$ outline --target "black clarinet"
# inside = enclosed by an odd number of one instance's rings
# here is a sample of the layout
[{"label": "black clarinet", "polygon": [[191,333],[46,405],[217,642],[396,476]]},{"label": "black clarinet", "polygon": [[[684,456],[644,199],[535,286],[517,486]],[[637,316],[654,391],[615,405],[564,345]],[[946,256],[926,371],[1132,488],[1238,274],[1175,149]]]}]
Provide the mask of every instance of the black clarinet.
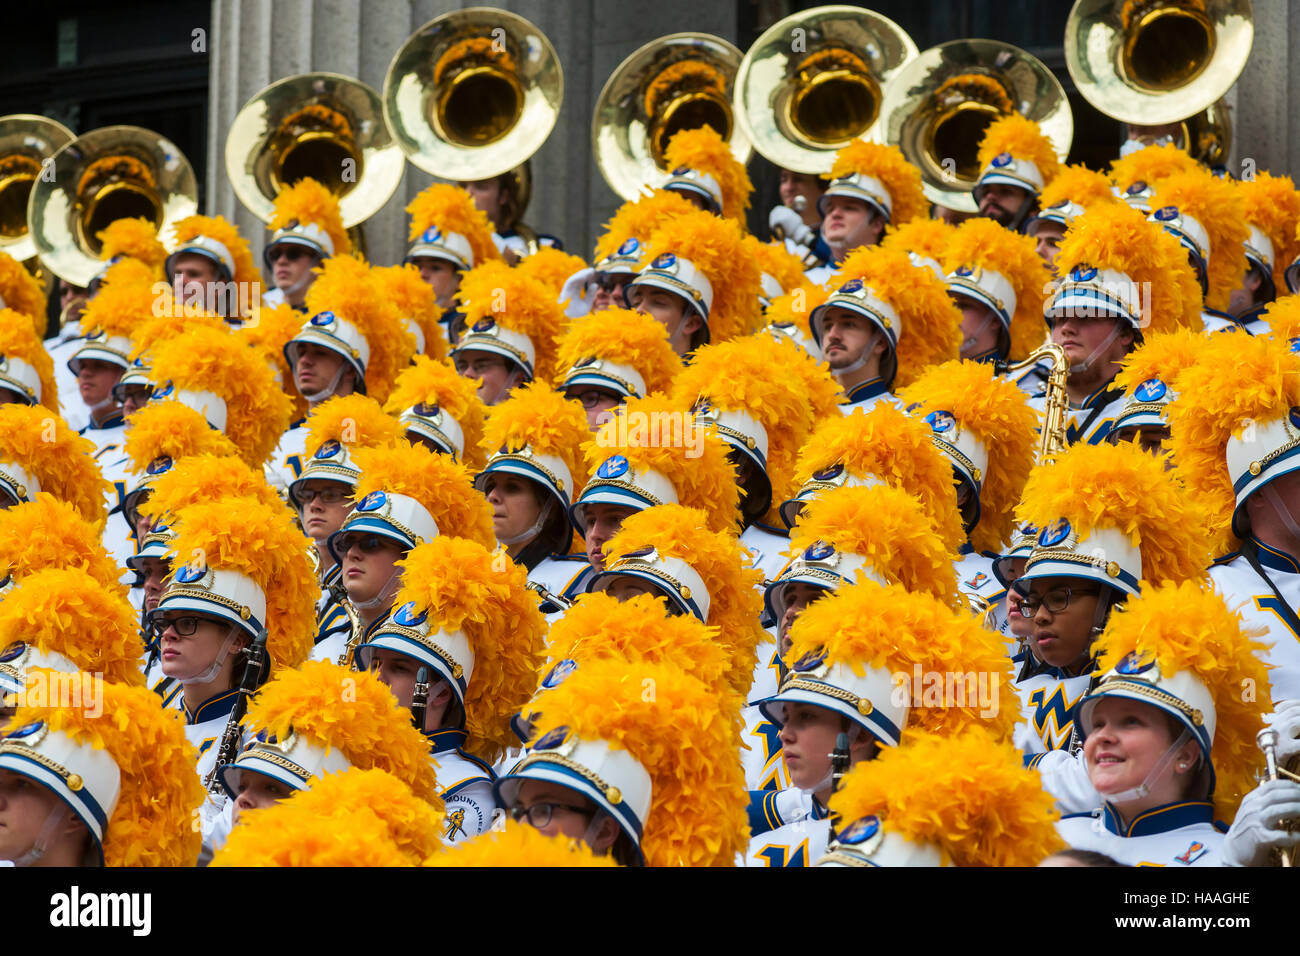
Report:
[{"label": "black clarinet", "polygon": [[430,686],[428,679],[429,675],[427,666],[421,666],[417,673],[411,708],[412,720],[417,731],[423,733]]},{"label": "black clarinet", "polygon": [[221,789],[217,783],[217,776],[220,768],[236,759],[238,752],[240,725],[247,711],[248,701],[259,685],[263,670],[268,634],[264,625],[248,648],[248,655],[241,681],[238,687],[238,696],[228,718],[213,767],[205,781],[205,785],[210,792],[220,793]]},{"label": "black clarinet", "polygon": [[846,732],[840,732],[837,736],[834,749],[830,755],[831,761],[833,791],[838,791],[843,778],[848,772],[851,762],[848,736]]}]

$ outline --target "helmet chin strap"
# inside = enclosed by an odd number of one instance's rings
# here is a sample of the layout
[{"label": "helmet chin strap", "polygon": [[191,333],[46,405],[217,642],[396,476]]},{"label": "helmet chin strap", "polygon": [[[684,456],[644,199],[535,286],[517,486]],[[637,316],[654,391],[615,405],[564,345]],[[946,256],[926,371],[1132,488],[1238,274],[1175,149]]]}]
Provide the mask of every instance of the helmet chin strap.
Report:
[{"label": "helmet chin strap", "polygon": [[1118,319],[1109,334],[1085,359],[1070,365],[1070,372],[1082,372],[1092,368],[1101,354],[1108,349],[1118,337],[1121,331]]},{"label": "helmet chin strap", "polygon": [[315,278],[315,275],[311,269],[306,270],[301,278],[290,286],[281,290],[287,299],[292,296],[297,294],[307,288]]},{"label": "helmet chin strap", "polygon": [[39,833],[29,849],[23,854],[12,861],[15,867],[28,867],[32,866],[42,859],[48,851],[59,827],[64,823],[71,812],[71,808],[60,803],[51,809],[44,822]]},{"label": "helmet chin strap", "polygon": [[314,406],[333,396],[338,388],[344,373],[348,368],[345,361],[339,367],[326,388],[315,393],[302,392],[303,396],[310,405]]},{"label": "helmet chin strap", "polygon": [[399,576],[399,570],[395,564],[390,574],[374,598],[364,601],[360,601],[349,598],[354,607],[360,610],[369,611],[378,607],[383,603],[390,600],[394,596],[388,592],[394,581]]},{"label": "helmet chin strap", "polygon": [[598,850],[594,846],[593,841],[602,823],[610,815],[602,809],[597,809],[596,813],[594,813],[591,820],[584,831],[581,841],[586,846],[599,854],[603,855],[609,852],[610,848]]},{"label": "helmet chin strap", "polygon": [[1274,487],[1270,484],[1259,490],[1263,497],[1272,507],[1280,521],[1296,541],[1300,541],[1300,529],[1290,512],[1281,499]]},{"label": "helmet chin strap", "polygon": [[540,511],[538,517],[532,525],[517,535],[505,537],[497,537],[498,544],[508,547],[518,544],[529,542],[539,534],[552,513],[554,509],[555,499],[548,495],[546,502]]},{"label": "helmet chin strap", "polygon": [[992,310],[987,310],[984,320],[976,331],[970,336],[963,340],[960,347],[962,351],[975,346],[980,338],[988,328],[991,323],[998,318]]},{"label": "helmet chin strap", "polygon": [[848,365],[842,368],[832,369],[833,375],[840,376],[854,373],[864,367],[871,358],[874,347],[882,333],[874,329],[871,336],[864,346],[858,358]]},{"label": "helmet chin strap", "polygon": [[519,381],[512,382],[522,371],[519,367],[510,363],[512,367],[506,376],[498,390],[498,393],[490,404],[494,405],[499,403],[505,399],[508,395],[510,390],[517,384],[522,383],[522,375]]},{"label": "helmet chin strap", "polygon": [[232,645],[240,629],[239,625],[232,624],[220,649],[210,666],[198,674],[188,677],[176,678],[177,682],[183,685],[207,683],[214,679],[220,671],[226,660]]},{"label": "helmet chin strap", "polygon": [[1150,794],[1152,787],[1162,779],[1171,765],[1179,749],[1192,738],[1190,731],[1185,729],[1176,741],[1170,746],[1151,770],[1139,786],[1114,794],[1103,794],[1106,800],[1113,805],[1144,798]]}]

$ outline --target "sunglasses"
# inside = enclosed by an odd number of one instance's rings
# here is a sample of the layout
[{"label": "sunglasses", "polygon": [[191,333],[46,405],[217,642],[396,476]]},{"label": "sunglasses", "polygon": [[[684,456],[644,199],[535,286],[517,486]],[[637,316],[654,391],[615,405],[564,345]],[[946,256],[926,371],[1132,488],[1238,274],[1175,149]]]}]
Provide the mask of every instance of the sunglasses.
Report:
[{"label": "sunglasses", "polygon": [[376,534],[366,534],[362,535],[352,535],[344,538],[339,549],[339,554],[345,554],[355,548],[365,554],[371,554],[386,548],[393,547],[394,543],[389,538]]},{"label": "sunglasses", "polygon": [[273,263],[278,261],[279,259],[284,258],[291,262],[295,262],[310,253],[300,247],[292,245],[279,245],[268,254],[268,259]]}]

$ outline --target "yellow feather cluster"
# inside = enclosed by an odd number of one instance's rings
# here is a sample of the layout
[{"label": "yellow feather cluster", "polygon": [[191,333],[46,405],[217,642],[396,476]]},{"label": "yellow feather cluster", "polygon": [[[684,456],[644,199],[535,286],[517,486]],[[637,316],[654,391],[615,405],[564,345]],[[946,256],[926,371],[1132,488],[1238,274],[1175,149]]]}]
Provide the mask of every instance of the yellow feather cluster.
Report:
[{"label": "yellow feather cluster", "polygon": [[594,262],[598,262],[613,254],[628,238],[635,238],[645,244],[656,231],[665,227],[672,219],[699,211],[696,207],[680,194],[658,189],[651,195],[623,203],[605,225],[605,231],[596,242]]},{"label": "yellow feather cluster", "polygon": [[252,300],[260,300],[260,273],[251,253],[248,242],[240,235],[236,226],[220,216],[206,216],[196,215],[180,220],[174,227],[174,248],[178,248],[187,242],[200,236],[206,237],[222,244],[229,252],[234,264],[233,282],[250,288],[257,285],[251,296]]},{"label": "yellow feather cluster", "polygon": [[922,419],[932,411],[951,412],[961,428],[973,434],[988,452],[988,463],[983,475],[980,493],[980,519],[971,533],[971,543],[977,551],[1000,551],[1014,530],[1013,512],[1033,464],[1037,443],[1038,413],[1029,405],[1026,393],[1010,381],[994,375],[991,364],[960,360],[936,367],[899,395],[907,403],[921,405],[911,413]]},{"label": "yellow feather cluster", "polygon": [[791,553],[798,554],[817,542],[826,542],[838,550],[867,558],[867,564],[892,584],[898,584],[909,591],[927,594],[952,607],[958,607],[957,581],[954,569],[957,553],[946,546],[934,529],[934,522],[918,498],[903,489],[886,485],[838,488],[823,492],[803,509],[791,534]]},{"label": "yellow feather cluster", "polygon": [[1051,287],[1052,276],[1041,257],[1037,253],[1033,238],[1007,230],[991,219],[976,217],[965,221],[956,229],[942,263],[946,272],[950,273],[964,265],[997,272],[1009,281],[1016,297],[1016,307],[1012,317],[1010,335],[1010,360],[1020,361],[1041,345],[1048,332],[1043,316],[1043,305]]},{"label": "yellow feather cluster", "polygon": [[1285,337],[1212,335],[1200,347],[1196,363],[1179,375],[1173,387],[1177,395],[1167,408],[1172,437],[1170,448],[1188,495],[1210,511],[1214,555],[1221,556],[1237,549],[1237,540],[1231,529],[1231,517],[1235,507],[1235,495],[1225,456],[1228,439],[1248,428],[1275,420],[1300,403],[1300,369]]},{"label": "yellow feather cluster", "polygon": [[163,279],[163,268],[168,252],[158,238],[158,232],[152,221],[143,217],[117,219],[95,235],[101,244],[100,257],[109,261],[121,255],[136,260],[146,265],[155,278]]},{"label": "yellow feather cluster", "polygon": [[867,413],[829,418],[820,425],[803,447],[796,466],[796,477],[802,486],[815,473],[840,463],[855,477],[875,476],[918,497],[924,505],[946,547],[955,552],[966,539],[957,505],[951,464],[933,445],[931,430],[922,419],[911,417],[892,404],[881,402]]},{"label": "yellow feather cluster", "polygon": [[648,249],[640,264],[645,269],[659,253],[672,253],[691,262],[711,283],[713,295],[708,321],[709,341],[716,343],[748,334],[762,326],[762,316],[758,296],[761,290],[761,275],[758,263],[744,253],[742,229],[733,221],[699,210],[672,219],[651,236]]},{"label": "yellow feather cluster", "polygon": [[366,340],[370,353],[365,369],[366,393],[381,403],[385,401],[396,377],[409,363],[414,351],[414,339],[403,326],[397,307],[386,295],[384,289],[363,261],[352,256],[336,256],[327,260],[306,294],[307,311],[313,315],[323,311],[332,311],[353,325]]},{"label": "yellow feather cluster", "polygon": [[648,393],[667,392],[682,367],[682,362],[669,343],[666,326],[651,316],[622,308],[612,308],[593,313],[570,321],[559,342],[556,366],[556,385],[560,383],[574,365],[588,358],[595,357],[634,368],[644,379]]},{"label": "yellow feather cluster", "polygon": [[1242,244],[1250,237],[1241,193],[1230,180],[1217,178],[1207,170],[1199,169],[1171,175],[1159,183],[1152,198],[1153,209],[1173,205],[1182,213],[1196,218],[1209,236],[1208,265],[1208,290],[1204,299],[1207,307],[1222,310],[1227,308],[1230,294],[1240,286],[1249,266]]},{"label": "yellow feather cluster", "polygon": [[887,249],[895,249],[918,254],[942,263],[949,244],[953,239],[957,228],[943,220],[918,217],[905,223],[889,226],[880,244]]},{"label": "yellow feather cluster", "polygon": [[812,312],[826,301],[830,294],[830,290],[822,285],[805,281],[774,300],[766,311],[765,317],[769,324],[783,322],[795,325],[811,338],[812,334],[810,320]]},{"label": "yellow feather cluster", "polygon": [[518,743],[509,722],[526,704],[536,688],[545,650],[546,622],[527,583],[527,570],[473,541],[442,535],[413,549],[400,563],[403,583],[394,606],[399,607],[410,601],[429,615],[429,628],[463,632],[474,652],[474,665],[465,698],[467,750],[494,764],[507,748]]},{"label": "yellow feather cluster", "polygon": [[308,177],[299,180],[291,186],[281,189],[274,201],[274,211],[267,225],[272,232],[297,225],[314,225],[327,234],[333,246],[333,255],[345,255],[351,252],[351,243],[341,216],[338,199],[324,185]]},{"label": "yellow feather cluster", "polygon": [[35,371],[40,384],[41,397],[40,404],[53,413],[59,413],[59,403],[52,359],[34,330],[27,316],[9,308],[0,309],[0,357],[18,359],[30,365]]},{"label": "yellow feather cluster", "polygon": [[465,237],[471,248],[474,265],[501,258],[492,238],[493,228],[491,221],[476,205],[466,190],[450,184],[434,184],[425,189],[405,208],[411,219],[408,240],[413,242],[427,230],[436,226],[442,233],[456,233]]},{"label": "yellow feather cluster", "polygon": [[1111,181],[1121,194],[1126,193],[1130,186],[1140,182],[1154,189],[1162,180],[1173,174],[1199,170],[1201,166],[1188,153],[1170,143],[1157,146],[1148,146],[1126,156],[1120,157],[1112,162],[1108,174]]},{"label": "yellow feather cluster", "polygon": [[553,246],[541,246],[538,250],[524,257],[515,267],[525,274],[538,281],[551,290],[554,296],[558,299],[565,283],[571,276],[587,267],[586,262],[579,257],[565,252]]},{"label": "yellow feather cluster", "polygon": [[[1136,652],[1143,661],[1154,659],[1165,678],[1187,670],[1194,674],[1213,696],[1216,725],[1211,756],[1217,781],[1214,797],[1216,817],[1230,823],[1242,798],[1256,785],[1255,772],[1261,760],[1254,740],[1270,701],[1269,679],[1261,656],[1266,646],[1258,639],[1262,632],[1246,628],[1239,611],[1231,610],[1211,587],[1195,580],[1148,589],[1126,603],[1122,613],[1113,614],[1099,640],[1099,670],[1104,673],[1114,668],[1126,655]],[[1247,687],[1254,688],[1250,695],[1242,691]]]},{"label": "yellow feather cluster", "polygon": [[676,133],[668,143],[665,153],[665,167],[671,169],[686,167],[712,176],[720,186],[722,197],[722,215],[743,224],[745,215],[749,208],[753,186],[745,166],[734,156],[728,143],[711,126],[701,126],[694,129],[686,129]]},{"label": "yellow feather cluster", "polygon": [[889,219],[890,224],[901,225],[915,218],[928,215],[929,203],[924,194],[919,169],[908,161],[897,147],[867,142],[862,139],[857,139],[837,152],[828,178],[832,180],[855,173],[877,178],[889,194],[892,210]]},{"label": "yellow feather cluster", "polygon": [[314,643],[316,614],[314,609],[321,590],[307,555],[311,542],[297,527],[289,511],[250,497],[225,497],[192,504],[180,510],[171,529],[178,533],[170,544],[168,556],[176,569],[201,556],[208,568],[240,572],[253,580],[266,596],[267,647],[273,661],[273,671],[295,667],[305,660]]},{"label": "yellow feather cluster", "polygon": [[1173,236],[1124,203],[1093,205],[1071,223],[1062,239],[1056,265],[1057,274],[1066,275],[1077,267],[1092,267],[1101,270],[1115,270],[1126,274],[1143,292],[1145,335],[1182,328],[1202,329],[1200,288],[1185,251]]},{"label": "yellow feather cluster", "polygon": [[750,567],[747,554],[734,533],[707,530],[703,512],[679,505],[665,504],[634,513],[623,520],[620,530],[604,547],[608,567],[619,557],[652,546],[661,556],[681,559],[695,569],[704,580],[710,602],[707,624],[721,629],[718,640],[727,649],[731,662],[728,678],[732,689],[741,700],[752,682],[756,648],[767,636],[760,623],[763,611],[762,595],[756,588],[762,581],[762,572]]},{"label": "yellow feather cluster", "polygon": [[1151,335],[1122,361],[1123,368],[1115,377],[1114,385],[1124,390],[1130,397],[1141,384],[1152,379],[1161,380],[1171,391],[1174,382],[1182,372],[1196,363],[1201,349],[1206,343],[1205,334],[1190,330],[1178,330],[1173,332]]},{"label": "yellow feather cluster", "polygon": [[208,453],[198,453],[176,460],[172,468],[158,476],[150,486],[152,492],[139,506],[140,512],[154,521],[167,521],[191,506],[230,497],[255,500],[272,511],[283,510],[284,504],[278,494],[266,481],[262,470],[252,468],[236,455],[216,455]]},{"label": "yellow feather cluster", "polygon": [[93,456],[95,449],[91,442],[70,429],[63,419],[41,406],[28,406],[9,403],[0,405],[0,461],[10,461],[22,468],[39,483],[40,489],[73,506],[89,522],[102,525],[106,518],[106,497],[112,487],[102,476]]},{"label": "yellow feather cluster", "polygon": [[402,429],[395,419],[386,413],[374,399],[368,396],[355,393],[347,396],[335,396],[317,405],[306,421],[307,435],[305,449],[309,458],[327,441],[334,440],[348,447],[383,447],[396,445],[404,439]]},{"label": "yellow feather cluster", "polygon": [[156,458],[165,456],[177,461],[192,455],[208,455],[220,457],[237,456],[240,452],[225,435],[211,427],[200,414],[175,400],[150,401],[131,415],[130,425],[125,434],[125,452],[131,460],[135,472],[141,472]]},{"label": "yellow feather cluster", "polygon": [[218,333],[234,333],[233,327],[218,315],[182,305],[167,296],[158,301],[159,306],[154,315],[143,316],[143,320],[131,334],[132,342],[131,359],[143,359],[147,364],[151,363],[153,350],[160,344],[183,334],[203,329]]},{"label": "yellow feather cluster", "polygon": [[[731,648],[723,643],[723,632],[718,626],[707,626],[692,615],[669,614],[663,597],[641,594],[621,602],[604,591],[580,594],[575,602],[551,627],[547,641],[547,654],[552,662],[571,660],[580,666],[591,660],[610,660],[623,663],[630,671],[644,663],[674,665],[713,688],[720,698],[737,691],[730,682],[735,664]],[[741,694],[747,693],[753,667],[751,660],[749,677]]]},{"label": "yellow feather cluster", "polygon": [[941,847],[955,866],[1031,867],[1065,846],[1053,826],[1060,816],[1035,771],[1024,768],[1019,751],[982,727],[971,726],[952,736],[915,731],[905,734],[899,747],[882,750],[875,759],[855,765],[831,799],[829,807],[847,823],[870,815],[879,816],[887,833],[895,833],[912,842]]},{"label": "yellow feather cluster", "polygon": [[127,593],[120,581],[121,569],[102,546],[103,524],[89,522],[71,505],[46,492],[40,492],[31,500],[0,512],[0,578],[11,576],[18,583],[26,576],[46,569],[71,569],[87,573],[101,588],[124,599]]},{"label": "yellow feather cluster", "polygon": [[[81,316],[81,332],[87,335],[102,332],[110,336],[122,336],[133,338],[142,327],[152,323],[156,312],[165,313],[171,309],[154,309],[159,300],[150,282],[135,281],[141,277],[122,273],[116,265],[109,270],[112,274],[104,281],[95,297],[88,302]],[[161,302],[169,307],[172,301],[169,295],[164,295]]]},{"label": "yellow feather cluster", "polygon": [[193,824],[206,795],[194,769],[199,755],[185,737],[182,712],[161,707],[157,695],[145,688],[104,681],[101,685],[102,710],[20,705],[10,724],[16,728],[40,721],[78,741],[106,751],[119,768],[121,787],[116,807],[106,826],[103,847],[106,866],[193,867],[197,863],[202,835]]},{"label": "yellow feather cluster", "polygon": [[493,830],[472,840],[455,844],[430,857],[424,865],[430,867],[472,867],[533,869],[539,868],[616,867],[617,863],[608,855],[598,856],[582,842],[562,836],[546,836],[529,824],[508,824],[502,831]]},{"label": "yellow feather cluster", "polygon": [[243,812],[226,845],[216,853],[211,865],[215,867],[338,867],[342,866],[377,867],[413,866],[440,849],[441,813],[434,806],[414,793],[402,780],[384,770],[354,768],[314,781],[308,789],[297,791],[272,806]]},{"label": "yellow feather cluster", "polygon": [[689,411],[661,396],[650,396],[642,399],[631,399],[583,447],[589,472],[594,472],[603,461],[617,454],[626,457],[633,469],[650,468],[664,475],[674,487],[680,504],[703,511],[707,517],[707,526],[714,531],[736,531],[739,520],[739,491],[735,468],[729,459],[727,446],[716,435],[695,422]]},{"label": "yellow feather cluster", "polygon": [[299,668],[280,672],[258,691],[248,710],[246,729],[252,733],[264,733],[283,741],[293,733],[329,750],[337,750],[352,766],[361,769],[381,769],[400,779],[418,796],[441,810],[442,800],[437,796],[434,769],[429,759],[427,739],[413,726],[409,709],[399,706],[390,689],[371,672],[349,670],[327,661],[305,661]]},{"label": "yellow feather cluster", "polygon": [[1296,235],[1300,224],[1300,194],[1291,177],[1274,175],[1264,171],[1257,171],[1253,179],[1240,182],[1236,185],[1242,199],[1245,222],[1261,230],[1273,243],[1274,259],[1273,278],[1277,289],[1285,290],[1285,270],[1300,252],[1300,238]]},{"label": "yellow feather cluster", "polygon": [[897,369],[892,388],[904,388],[931,366],[957,359],[960,351],[962,314],[949,296],[946,284],[928,268],[914,265],[905,252],[869,245],[853,251],[840,266],[840,283],[858,278],[897,312],[902,327],[897,330]]},{"label": "yellow feather cluster", "polygon": [[355,491],[355,500],[359,501],[372,491],[378,490],[406,495],[419,501],[433,516],[440,534],[470,539],[486,548],[492,548],[495,544],[490,506],[483,495],[474,489],[470,470],[448,456],[432,452],[423,446],[399,445],[387,447],[357,447],[351,456],[362,472]]},{"label": "yellow feather cluster", "polygon": [[1262,316],[1269,324],[1271,337],[1289,340],[1300,336],[1300,295],[1283,295],[1268,305]]},{"label": "yellow feather cluster", "polygon": [[40,650],[64,655],[80,670],[118,684],[144,685],[139,663],[143,650],[139,634],[140,615],[129,603],[120,587],[106,588],[87,572],[68,566],[62,569],[50,567],[24,576],[0,603],[0,647],[19,641]]},{"label": "yellow feather cluster", "polygon": [[1166,469],[1164,459],[1149,454],[1135,444],[1097,445],[1075,444],[1054,463],[1034,467],[1025,485],[1021,504],[1016,511],[1016,520],[1042,528],[1064,517],[1081,537],[1103,528],[1119,530],[1141,553],[1142,581],[1157,584],[1199,578],[1211,560],[1204,506]]},{"label": "yellow feather cluster", "polygon": [[289,398],[292,404],[291,421],[298,421],[306,417],[309,404],[296,387],[293,372],[284,353],[284,348],[299,332],[303,323],[303,315],[285,301],[272,308],[261,305],[254,311],[252,319],[236,330],[236,334],[258,350],[274,369],[279,387]]},{"label": "yellow feather cluster", "polygon": [[1039,207],[1045,209],[1063,201],[1069,201],[1086,209],[1099,204],[1107,204],[1119,201],[1113,193],[1110,180],[1103,174],[1080,164],[1062,165],[1053,179],[1046,184],[1039,197]]},{"label": "yellow feather cluster", "polygon": [[222,329],[198,327],[159,343],[152,350],[152,376],[155,381],[172,383],[176,388],[212,392],[224,400],[227,410],[226,434],[248,464],[258,468],[268,460],[290,423],[291,403],[275,380],[273,371],[258,353],[232,332]]},{"label": "yellow feather cluster", "polygon": [[788,364],[792,357],[789,348],[768,335],[752,335],[717,344],[706,345],[696,350],[690,363],[684,367],[674,383],[673,399],[681,407],[690,408],[703,399],[722,411],[743,411],[755,419],[765,430],[768,441],[766,472],[772,487],[773,502],[769,516],[779,521],[779,503],[797,492],[794,476],[795,463],[800,448],[819,421],[817,412],[809,402],[805,375],[798,374]]},{"label": "yellow feather cluster", "polygon": [[760,272],[772,276],[784,292],[793,290],[803,282],[803,264],[799,258],[788,252],[783,242],[763,242],[753,235],[745,235],[743,242],[745,254],[755,259],[759,263]]},{"label": "yellow feather cluster", "polygon": [[564,310],[547,286],[523,272],[499,262],[491,262],[464,274],[458,295],[465,317],[465,327],[470,330],[479,319],[491,318],[504,328],[528,336],[535,350],[534,379],[549,380],[555,372],[556,340],[561,333],[566,321]]},{"label": "yellow feather cluster", "polygon": [[589,478],[580,447],[590,436],[586,415],[579,402],[567,399],[545,382],[533,382],[514,389],[507,400],[491,408],[484,426],[483,453],[488,458],[502,450],[517,451],[528,445],[534,453],[558,457],[569,471],[573,486],[563,489],[572,502],[579,494]]},{"label": "yellow feather cluster", "polygon": [[[790,630],[791,646],[784,658],[790,665],[806,655],[825,653],[827,663],[848,665],[859,675],[873,668],[906,675],[910,691],[906,727],[950,735],[972,725],[986,727],[1000,740],[1009,741],[1020,714],[1019,699],[1011,681],[1011,670],[1002,636],[984,628],[977,619],[964,610],[954,610],[926,594],[910,592],[898,584],[885,586],[866,580],[841,588],[808,606],[796,619]],[[972,676],[992,698],[981,702],[968,681],[961,681],[951,699],[927,701],[924,687],[912,686],[916,669],[947,684],[948,675]]]},{"label": "yellow feather cluster", "polygon": [[[842,388],[830,372],[828,365],[815,359],[789,338],[783,336],[776,340],[780,360],[790,374],[797,376],[801,381],[805,400],[812,410],[815,427],[830,416],[843,417],[839,403],[843,395]],[[754,335],[766,337],[769,333],[762,330]]]},{"label": "yellow feather cluster", "polygon": [[421,279],[417,268],[412,264],[372,268],[372,273],[387,297],[395,306],[401,317],[414,321],[424,336],[426,354],[435,359],[441,360],[447,357],[447,341],[440,322],[443,313],[436,300],[432,287]]},{"label": "yellow feather cluster", "polygon": [[398,376],[384,409],[390,415],[397,416],[407,409],[422,403],[436,404],[460,424],[464,437],[465,447],[463,461],[470,470],[476,472],[480,470],[485,460],[480,446],[486,409],[477,395],[477,380],[461,376],[449,363],[421,355],[414,358],[412,364]]},{"label": "yellow feather cluster", "polygon": [[40,285],[24,266],[6,253],[0,251],[0,298],[8,309],[14,310],[28,317],[36,334],[43,339],[46,331],[46,298]]},{"label": "yellow feather cluster", "polygon": [[986,169],[995,157],[1003,153],[1008,153],[1016,159],[1033,161],[1045,184],[1050,183],[1055,177],[1060,167],[1056,149],[1037,123],[1018,113],[1013,113],[996,119],[986,128],[978,150],[978,162],[981,170]]},{"label": "yellow feather cluster", "polygon": [[542,712],[534,727],[537,738],[560,726],[585,740],[603,740],[614,748],[627,750],[647,771],[652,781],[652,795],[641,844],[648,866],[730,866],[747,845],[749,833],[745,812],[745,788],[739,757],[740,740],[736,725],[713,688],[672,665],[644,663],[631,671],[624,661],[596,660],[586,662],[557,687],[542,692],[539,702]]}]

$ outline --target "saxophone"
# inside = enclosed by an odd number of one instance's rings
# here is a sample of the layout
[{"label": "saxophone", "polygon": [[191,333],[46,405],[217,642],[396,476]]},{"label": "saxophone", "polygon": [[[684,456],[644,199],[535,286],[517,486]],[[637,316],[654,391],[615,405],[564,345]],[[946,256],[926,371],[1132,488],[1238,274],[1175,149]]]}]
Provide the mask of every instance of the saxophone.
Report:
[{"label": "saxophone", "polygon": [[1037,463],[1042,464],[1052,462],[1067,450],[1066,430],[1068,426],[1069,401],[1066,386],[1069,369],[1069,362],[1062,348],[1055,343],[1047,342],[1021,361],[1011,364],[1001,361],[995,363],[995,374],[1003,375],[1025,369],[1037,364],[1044,358],[1051,358],[1051,367],[1045,387],[1046,405],[1037,454]]},{"label": "saxophone", "polygon": [[349,620],[351,631],[344,650],[340,655],[337,661],[337,665],[351,669],[356,649],[360,644],[364,628],[360,617],[351,601],[341,581],[337,581],[329,587],[331,597],[339,603]]}]

